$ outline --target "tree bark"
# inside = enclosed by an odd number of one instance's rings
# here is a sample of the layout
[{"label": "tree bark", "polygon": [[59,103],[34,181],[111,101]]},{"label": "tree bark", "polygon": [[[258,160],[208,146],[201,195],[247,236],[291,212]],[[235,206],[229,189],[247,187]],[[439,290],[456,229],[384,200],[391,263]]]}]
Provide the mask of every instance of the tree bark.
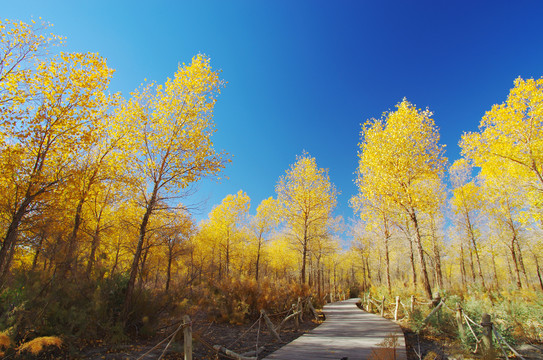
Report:
[{"label": "tree bark", "polygon": [[388,292],[390,295],[391,291],[391,285],[390,266],[389,246],[389,240],[390,236],[387,236],[388,234],[385,237],[385,259],[386,275],[386,279]]},{"label": "tree bark", "polygon": [[31,269],[34,270],[35,270],[36,266],[37,266],[38,258],[42,249],[43,243],[45,237],[44,233],[40,233],[40,236],[38,245],[36,248],[36,252],[33,258],[32,266]]},{"label": "tree bark", "polygon": [[304,284],[306,283],[306,267],[307,249],[308,245],[307,230],[307,220],[306,218],[304,225],[303,250],[302,248],[302,260],[301,279],[301,283]]},{"label": "tree bark", "polygon": [[262,242],[262,234],[260,234],[258,240],[257,257],[255,267],[256,267],[255,278],[255,279],[258,284],[259,276],[259,268]]},{"label": "tree bark", "polygon": [[520,272],[515,249],[515,236],[513,236],[513,238],[509,247],[511,254],[515,271],[516,279],[516,284],[518,289],[521,289],[522,287]]},{"label": "tree bark", "polygon": [[173,254],[172,248],[170,247],[169,246],[168,252],[168,256],[167,275],[166,279],[165,292],[167,293],[169,291],[171,275],[171,269]]},{"label": "tree bark", "polygon": [[138,241],[130,270],[130,275],[126,291],[125,300],[123,306],[123,314],[125,318],[128,316],[133,300],[133,294],[140,260],[149,219],[155,207],[157,199],[158,189],[158,183],[155,183],[151,197],[147,204],[146,210],[141,222]]},{"label": "tree bark", "polygon": [[417,217],[414,209],[411,209],[410,216],[414,227],[415,233],[415,244],[418,252],[421,269],[421,275],[422,279],[423,287],[429,299],[432,300],[433,296],[432,295],[432,291],[429,280],[427,271],[426,262],[424,258],[424,251],[422,245],[421,236]]},{"label": "tree bark", "polygon": [[98,222],[96,225],[92,240],[91,249],[91,251],[89,255],[89,259],[87,265],[86,274],[88,279],[91,279],[92,269],[94,265],[95,257],[96,252],[100,243],[100,225],[99,220],[98,218]]},{"label": "tree bark", "polygon": [[71,234],[67,240],[66,249],[66,253],[63,261],[60,265],[60,270],[59,275],[60,279],[65,279],[69,271],[71,270],[74,259],[77,244],[76,240],[78,231],[82,221],[82,208],[85,201],[86,195],[82,195],[77,204],[76,211],[74,218],[74,223]]},{"label": "tree bark", "polygon": [[435,266],[436,278],[439,289],[443,289],[443,277],[441,263],[441,256],[438,243],[437,232],[434,216],[432,216],[431,219],[432,239],[432,243],[434,259]]},{"label": "tree bark", "polygon": [[468,228],[468,230],[473,247],[476,257],[478,267],[479,275],[483,288],[487,288],[486,287],[483,274],[478,248],[476,241],[474,229],[468,214],[466,213],[465,215]]},{"label": "tree bark", "polygon": [[0,249],[0,281],[3,280],[4,275],[9,271],[9,253],[10,249],[16,247],[18,232],[18,228],[23,218],[26,213],[28,207],[32,201],[33,197],[30,196],[30,187],[27,191],[27,194],[15,213],[13,215],[9,226]]},{"label": "tree bark", "polygon": [[535,253],[532,250],[532,254],[534,258],[536,266],[536,270],[538,277],[539,282],[541,290],[543,290],[543,282],[540,267],[538,259]]},{"label": "tree bark", "polygon": [[462,287],[465,291],[467,289],[466,274],[465,264],[464,257],[464,249],[463,242],[464,241],[460,240],[460,263],[461,275]]}]

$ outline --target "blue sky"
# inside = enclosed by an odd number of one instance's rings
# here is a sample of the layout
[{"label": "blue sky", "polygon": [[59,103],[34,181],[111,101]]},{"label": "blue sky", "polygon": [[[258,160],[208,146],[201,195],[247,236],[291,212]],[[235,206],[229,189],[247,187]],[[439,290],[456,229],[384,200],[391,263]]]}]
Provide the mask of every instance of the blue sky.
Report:
[{"label": "blue sky", "polygon": [[275,195],[275,184],[304,149],[316,158],[319,167],[328,168],[331,180],[341,192],[336,213],[347,219],[353,216],[347,200],[357,192],[353,182],[356,167],[360,124],[391,109],[404,97],[421,108],[429,107],[440,130],[442,143],[447,145],[446,155],[452,161],[459,157],[458,141],[463,132],[477,130],[480,119],[493,104],[504,101],[517,76],[540,78],[543,74],[543,1],[286,1],[282,0],[266,1],[27,1],[2,1],[0,17],[28,21],[40,17],[54,25],[53,32],[67,37],[66,51],[97,52],[108,60],[108,65],[116,70],[110,89],[126,95],[146,79],[162,82],[176,71],[178,63],[189,63],[192,56],[202,52],[210,57],[214,68],[222,69],[222,78],[228,82],[217,102],[215,113],[216,128],[215,145],[234,156],[223,175],[230,178],[219,183],[203,181],[197,199],[210,198],[196,219],[205,218],[212,206],[242,188],[251,198],[253,213],[262,199]]}]

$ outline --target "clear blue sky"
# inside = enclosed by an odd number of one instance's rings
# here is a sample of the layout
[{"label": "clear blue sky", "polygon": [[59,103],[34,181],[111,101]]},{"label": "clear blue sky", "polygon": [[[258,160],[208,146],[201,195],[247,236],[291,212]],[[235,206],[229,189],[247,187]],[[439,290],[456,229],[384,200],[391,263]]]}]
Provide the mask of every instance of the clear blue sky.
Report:
[{"label": "clear blue sky", "polygon": [[495,103],[504,101],[517,76],[540,78],[543,74],[543,2],[539,1],[308,1],[281,0],[265,1],[180,1],[8,1],[2,0],[0,17],[27,21],[41,17],[54,25],[54,33],[68,37],[65,51],[98,52],[108,60],[108,65],[116,70],[110,89],[127,95],[145,79],[162,82],[176,71],[178,63],[187,62],[199,52],[211,57],[213,67],[222,69],[222,76],[228,83],[215,106],[216,147],[234,155],[224,174],[230,178],[219,183],[203,182],[198,197],[210,199],[197,220],[205,217],[210,209],[227,195],[242,189],[251,197],[253,213],[262,199],[275,195],[275,186],[278,179],[304,149],[316,158],[318,166],[329,169],[330,179],[341,192],[336,213],[347,219],[353,216],[347,200],[357,192],[353,182],[356,167],[360,124],[392,108],[405,97],[420,108],[430,107],[451,161],[459,157],[458,141],[463,132],[476,130],[483,114]]}]

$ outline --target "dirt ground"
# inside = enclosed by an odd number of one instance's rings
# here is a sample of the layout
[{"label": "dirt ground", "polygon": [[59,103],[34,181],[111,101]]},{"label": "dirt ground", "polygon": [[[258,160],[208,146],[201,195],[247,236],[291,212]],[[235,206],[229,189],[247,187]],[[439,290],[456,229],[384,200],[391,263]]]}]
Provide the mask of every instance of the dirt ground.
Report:
[{"label": "dirt ground", "polygon": [[[299,323],[299,328],[295,329],[294,320],[290,320],[284,325],[280,332],[281,341],[278,341],[268,329],[263,319],[246,324],[238,325],[209,321],[204,314],[197,314],[193,319],[193,359],[197,360],[220,359],[230,359],[232,358],[216,351],[212,346],[219,345],[240,354],[255,350],[263,347],[259,354],[259,358],[263,358],[288,343],[319,325],[322,321],[318,322],[307,315],[304,316],[304,321]],[[162,329],[157,335],[155,341],[147,341],[134,344],[103,345],[84,349],[74,357],[70,356],[69,358],[118,360],[123,359],[137,359],[143,355],[143,359],[157,359],[162,353],[167,345],[167,341],[153,349],[154,346],[174,332],[178,324],[173,324]],[[164,358],[169,359],[183,359],[183,336],[181,331],[174,341],[170,344]],[[279,324],[286,314],[269,316],[274,324]]]},{"label": "dirt ground", "polygon": [[[264,347],[259,354],[259,359],[263,358],[288,343],[319,325],[323,321],[317,321],[306,315],[296,330],[292,319],[285,324],[280,333],[281,341],[277,340],[269,331],[263,319],[241,325],[214,322],[207,320],[205,314],[197,314],[193,319],[193,356],[194,360],[220,359],[232,359],[213,348],[213,345],[220,345],[239,354],[243,354]],[[160,341],[168,337],[176,328],[179,324],[172,324],[163,328],[152,341],[142,341],[137,344],[121,344],[117,345],[88,347],[80,352],[65,357],[69,359],[130,359],[134,360],[146,354],[142,359],[158,359],[166,347],[167,341],[153,349]],[[480,355],[466,353],[456,345],[428,336],[417,334],[402,326],[405,337],[408,360],[475,359],[481,359]],[[169,346],[165,355],[164,359],[183,359],[182,333]],[[539,345],[524,345],[519,348],[521,353],[526,359],[543,359],[543,347]],[[279,324],[286,314],[270,316],[274,324]]]}]

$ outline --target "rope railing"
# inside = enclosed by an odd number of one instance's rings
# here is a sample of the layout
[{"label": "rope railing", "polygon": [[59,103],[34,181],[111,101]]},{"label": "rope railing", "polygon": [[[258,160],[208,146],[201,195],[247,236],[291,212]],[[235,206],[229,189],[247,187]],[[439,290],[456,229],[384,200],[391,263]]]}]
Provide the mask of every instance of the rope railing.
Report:
[{"label": "rope railing", "polygon": [[[444,298],[437,298],[429,302],[425,302],[417,300],[412,295],[410,311],[408,310],[408,306],[397,297],[395,303],[386,303],[389,306],[395,305],[396,307],[393,313],[395,322],[398,320],[398,314],[399,306],[402,306],[403,310],[408,318],[414,309],[414,304],[425,305],[435,305],[430,314],[426,316],[423,322],[427,323],[434,315],[438,314],[440,309],[444,308],[453,313],[456,313],[459,332],[461,338],[464,338],[463,322],[468,325],[469,333],[474,338],[475,346],[473,353],[478,353],[481,343],[483,346],[483,352],[493,352],[493,345],[492,334],[494,334],[496,344],[500,346],[502,352],[506,359],[509,359],[505,347],[506,347],[519,359],[525,360],[502,336],[491,321],[489,314],[483,314],[483,319],[481,323],[478,323],[469,317],[458,304],[456,310],[447,305]],[[372,298],[370,294],[364,294],[364,303],[367,304],[367,310],[371,312],[371,304],[380,309],[382,316],[384,313],[385,299],[379,300]],[[480,337],[476,334],[475,328],[481,329],[482,333]]]},{"label": "rope railing", "polygon": [[[276,341],[283,342],[280,337],[279,332],[288,320],[294,319],[295,327],[298,330],[300,318],[304,310],[309,311],[318,319],[318,315],[311,302],[311,297],[298,298],[297,303],[293,304],[290,309],[270,315],[262,308],[259,318],[246,330],[232,342],[227,346],[217,344],[213,345],[207,341],[200,335],[195,333],[195,338],[203,345],[211,351],[217,356],[220,354],[228,358],[238,360],[256,360],[258,356],[273,340],[263,345],[260,344],[262,324],[263,319],[271,335],[272,334]],[[258,325],[256,335],[256,344],[234,351],[231,348],[238,343],[251,332]],[[269,316],[286,315],[276,326],[271,320]],[[241,353],[241,351],[252,349],[253,350]],[[158,346],[166,340],[163,340]]]},{"label": "rope railing", "polygon": [[473,324],[478,326],[481,327],[483,327],[482,326],[474,322],[468,317],[463,312],[462,316],[466,319],[467,323],[468,326],[476,342],[476,346],[474,351],[472,352],[475,353],[476,353],[478,349],[479,344],[481,343],[482,339],[478,339],[478,338],[470,324],[469,321],[473,322]]},{"label": "rope railing", "polygon": [[[504,344],[513,352],[513,354],[523,360],[527,360],[519,354],[515,349],[511,347],[511,345],[507,343],[495,328],[494,327],[492,328],[495,335],[500,341],[500,347],[502,342]],[[505,351],[502,346],[502,350],[504,353],[505,355]],[[507,355],[506,358],[508,358]]]},{"label": "rope railing", "polygon": [[262,315],[261,313],[257,321],[255,321],[251,327],[250,327],[245,331],[234,341],[227,346],[227,348],[229,348],[236,344],[239,341],[254,327],[257,323],[259,323],[262,317]]},{"label": "rope railing", "polygon": [[180,324],[176,330],[145,353],[139,357],[138,356],[137,360],[141,360],[142,359],[156,349],[165,342],[169,340],[170,340],[165,348],[163,352],[160,356],[159,359],[161,359],[170,345],[172,341],[180,330],[186,327],[192,326],[192,322],[185,322],[185,318],[184,321],[180,323]]}]

